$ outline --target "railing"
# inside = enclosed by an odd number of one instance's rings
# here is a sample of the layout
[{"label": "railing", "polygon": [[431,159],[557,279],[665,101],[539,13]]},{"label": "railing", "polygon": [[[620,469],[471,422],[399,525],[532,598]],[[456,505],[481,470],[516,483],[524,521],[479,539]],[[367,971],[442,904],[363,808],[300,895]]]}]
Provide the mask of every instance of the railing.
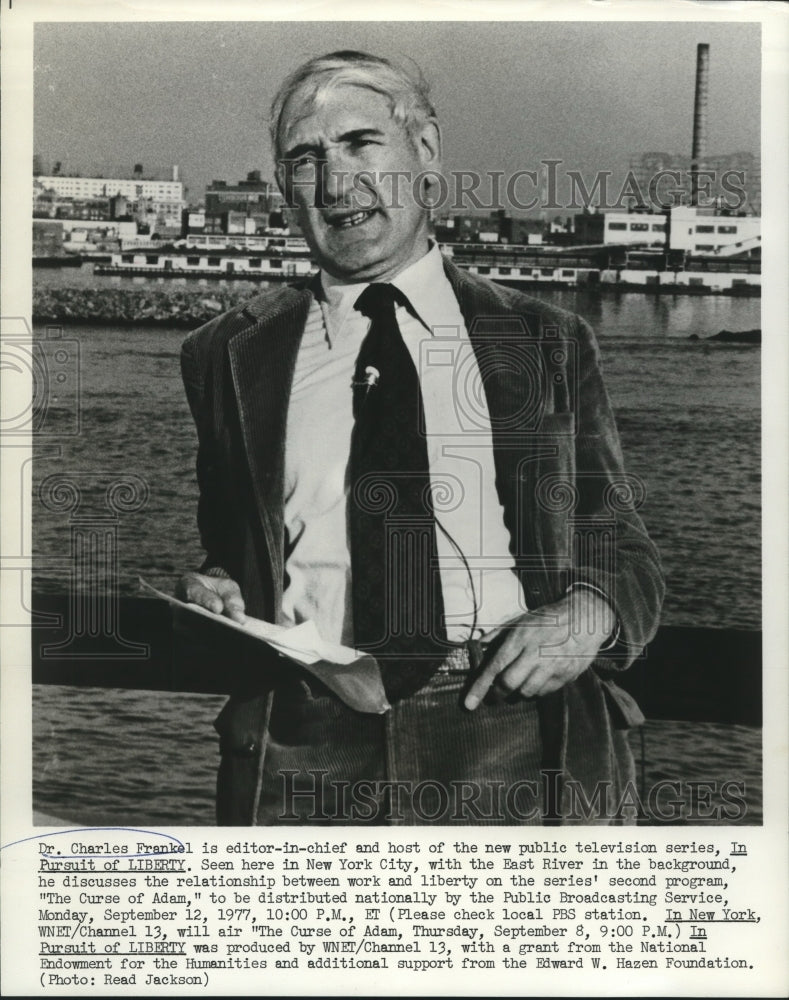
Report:
[{"label": "railing", "polygon": [[[33,595],[32,683],[214,694],[227,693],[250,679],[238,659],[228,654],[227,647],[212,646],[209,640],[190,646],[187,656],[174,638],[169,607],[158,599],[124,598],[110,601],[112,607],[98,607],[90,597]],[[758,630],[664,626],[639,660],[616,680],[637,699],[647,718],[760,726],[762,719],[761,670],[762,633]]]}]

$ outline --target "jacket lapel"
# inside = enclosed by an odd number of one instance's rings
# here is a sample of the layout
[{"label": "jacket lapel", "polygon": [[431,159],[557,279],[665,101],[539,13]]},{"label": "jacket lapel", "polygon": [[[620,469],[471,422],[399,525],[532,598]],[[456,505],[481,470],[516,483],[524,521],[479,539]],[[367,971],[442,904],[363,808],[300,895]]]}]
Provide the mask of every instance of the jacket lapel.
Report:
[{"label": "jacket lapel", "polygon": [[[445,258],[445,271],[454,288],[480,370],[491,420],[498,489],[505,512],[505,519],[520,553],[523,543],[528,556],[538,556],[537,566],[522,581],[530,607],[547,603],[556,598],[543,560],[538,552],[538,538],[530,522],[537,517],[537,511],[529,501],[535,485],[530,481],[529,460],[542,450],[555,451],[557,446],[551,440],[539,442],[543,410],[549,402],[550,389],[544,376],[543,362],[535,355],[536,367],[520,367],[517,363],[519,356],[525,363],[527,356],[521,355],[515,341],[525,348],[524,335],[538,351],[542,345],[539,314],[514,312],[496,288],[474,280]],[[558,825],[561,821],[560,782],[566,759],[570,726],[567,687],[537,699],[543,772],[556,780],[547,782],[544,825]],[[497,344],[510,333],[510,350],[503,352]]]},{"label": "jacket lapel", "polygon": [[519,361],[528,362],[529,357],[519,358],[525,337],[537,337],[538,315],[516,312],[496,287],[475,280],[445,257],[444,262],[445,273],[453,287],[480,370],[488,408],[494,430],[506,428],[508,436],[527,430],[516,421],[519,415],[526,419],[539,401],[535,396],[534,382],[523,369]]},{"label": "jacket lapel", "polygon": [[230,340],[227,349],[238,407],[241,430],[248,463],[253,491],[269,554],[275,612],[279,616],[284,575],[284,513],[283,509],[286,425],[289,399],[297,354],[312,300],[311,286],[282,288],[278,294],[257,296],[245,309],[253,322]]},{"label": "jacket lapel", "polygon": [[[504,510],[505,522],[513,540],[516,557],[527,556],[532,565],[540,565],[536,522],[540,515],[534,504],[541,457],[557,454],[557,441],[545,423],[545,417],[555,406],[554,386],[547,375],[545,331],[541,327],[540,313],[524,302],[525,307],[514,307],[506,289],[481,281],[461,270],[445,258],[445,271],[455,291],[476,358],[490,418],[496,473],[496,488]],[[534,576],[527,600],[544,603],[548,590],[536,592],[539,576]]]}]

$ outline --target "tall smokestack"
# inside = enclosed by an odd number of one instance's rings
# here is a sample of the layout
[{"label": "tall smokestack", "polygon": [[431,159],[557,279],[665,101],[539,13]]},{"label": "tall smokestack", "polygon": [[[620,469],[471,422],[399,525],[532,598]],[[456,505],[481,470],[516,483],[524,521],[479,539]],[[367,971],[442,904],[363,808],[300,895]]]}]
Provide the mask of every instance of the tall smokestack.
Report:
[{"label": "tall smokestack", "polygon": [[707,120],[709,77],[709,45],[701,42],[697,47],[697,57],[693,133],[691,164],[691,206],[698,206],[699,191],[698,176],[698,171],[707,155]]}]

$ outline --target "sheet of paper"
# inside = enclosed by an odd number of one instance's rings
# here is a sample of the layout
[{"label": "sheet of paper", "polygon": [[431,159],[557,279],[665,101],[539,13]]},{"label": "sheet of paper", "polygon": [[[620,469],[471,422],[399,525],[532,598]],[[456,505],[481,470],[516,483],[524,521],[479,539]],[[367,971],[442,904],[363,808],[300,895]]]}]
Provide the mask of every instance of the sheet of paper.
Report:
[{"label": "sheet of paper", "polygon": [[374,658],[349,647],[324,641],[320,636],[314,623],[310,621],[288,628],[250,617],[242,624],[222,615],[218,615],[195,604],[182,601],[154,587],[140,579],[143,590],[188,614],[195,614],[222,626],[241,632],[259,640],[282,655],[303,667],[342,699],[350,707],[362,712],[381,714],[389,709],[378,665]]}]

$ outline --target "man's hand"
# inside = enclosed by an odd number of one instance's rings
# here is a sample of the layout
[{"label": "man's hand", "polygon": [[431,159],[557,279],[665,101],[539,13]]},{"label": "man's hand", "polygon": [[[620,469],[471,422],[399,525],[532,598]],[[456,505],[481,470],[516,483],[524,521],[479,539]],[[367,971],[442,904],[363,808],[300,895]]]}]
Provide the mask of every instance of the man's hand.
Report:
[{"label": "man's hand", "polygon": [[176,588],[176,594],[180,599],[197,605],[218,614],[223,614],[235,621],[243,624],[246,620],[245,606],[239,585],[232,579],[221,577],[214,577],[194,572],[186,574],[180,579]]},{"label": "man's hand", "polygon": [[488,654],[483,670],[466,694],[465,707],[474,710],[494,684],[505,696],[518,693],[525,698],[541,696],[557,690],[576,678],[590,666],[602,645],[614,629],[614,613],[607,601],[590,589],[578,587],[555,603],[527,613],[487,634],[482,641],[485,645],[494,642],[494,650]]}]

